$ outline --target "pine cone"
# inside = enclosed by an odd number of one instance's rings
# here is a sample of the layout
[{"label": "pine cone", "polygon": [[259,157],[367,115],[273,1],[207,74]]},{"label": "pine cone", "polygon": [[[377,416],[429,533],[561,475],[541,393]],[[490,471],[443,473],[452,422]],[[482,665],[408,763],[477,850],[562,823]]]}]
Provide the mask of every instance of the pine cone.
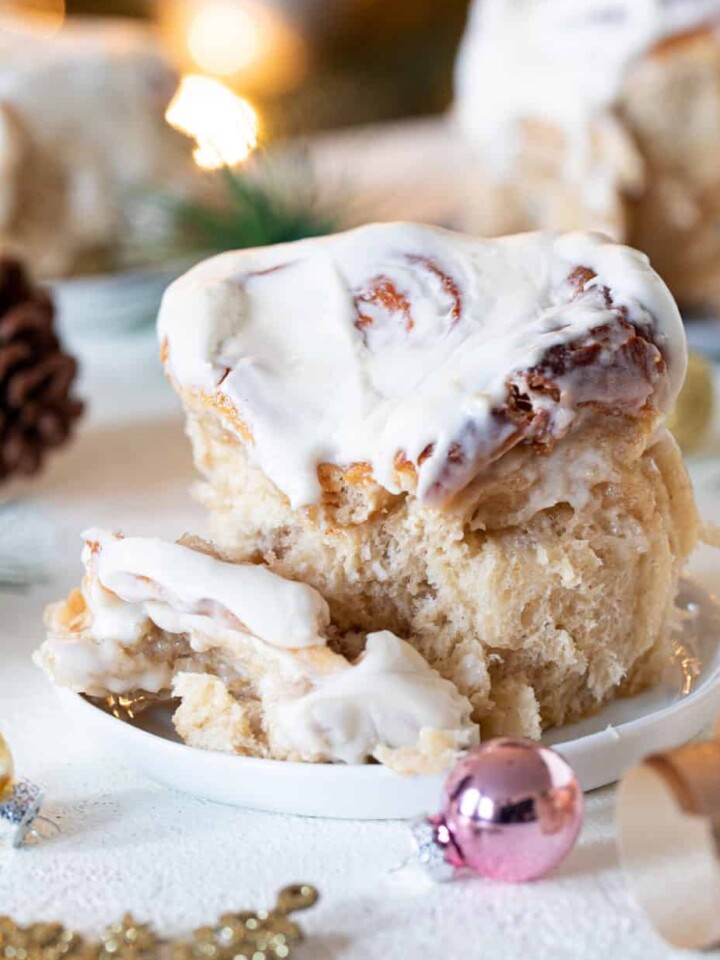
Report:
[{"label": "pine cone", "polygon": [[71,391],[77,371],[77,364],[74,358],[64,352],[54,330],[54,306],[48,291],[33,284],[21,262],[11,257],[0,257],[0,483],[14,474],[29,476],[41,469],[47,451],[61,445],[69,438],[74,423],[82,412],[83,404],[73,397]]}]

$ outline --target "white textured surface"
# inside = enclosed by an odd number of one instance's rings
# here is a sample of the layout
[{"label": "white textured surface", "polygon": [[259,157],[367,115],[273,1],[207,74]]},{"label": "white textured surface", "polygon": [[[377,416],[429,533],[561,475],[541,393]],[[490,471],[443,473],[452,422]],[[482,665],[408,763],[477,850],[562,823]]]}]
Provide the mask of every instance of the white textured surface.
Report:
[{"label": "white textured surface", "polygon": [[[299,956],[305,960],[437,960],[440,956],[518,960],[650,960],[688,956],[663,946],[629,898],[616,861],[612,823],[613,790],[604,790],[588,796],[588,816],[578,847],[553,879],[518,888],[478,880],[435,887],[410,869],[395,871],[409,853],[409,842],[403,825],[302,820],[240,811],[170,793],[104,759],[79,730],[72,730],[43,677],[28,658],[41,637],[41,606],[78,580],[78,532],[91,522],[169,536],[190,526],[202,531],[200,512],[185,493],[191,477],[190,459],[170,390],[164,387],[147,339],[89,350],[88,389],[104,385],[104,398],[73,449],[58,459],[33,494],[57,529],[57,568],[53,580],[25,595],[0,594],[0,727],[13,745],[21,773],[43,783],[48,793],[47,813],[61,824],[62,836],[41,847],[0,855],[0,911],[22,920],[59,919],[93,933],[128,909],[168,933],[179,933],[215,918],[221,911],[269,903],[280,886],[301,879],[317,884],[323,894],[320,905],[300,918],[311,937]],[[125,415],[167,417],[167,440],[161,449],[147,443],[151,427],[112,421],[121,396]],[[720,584],[720,566],[704,551],[697,564],[707,584]],[[707,462],[699,469],[708,492],[720,488],[720,464]]]}]

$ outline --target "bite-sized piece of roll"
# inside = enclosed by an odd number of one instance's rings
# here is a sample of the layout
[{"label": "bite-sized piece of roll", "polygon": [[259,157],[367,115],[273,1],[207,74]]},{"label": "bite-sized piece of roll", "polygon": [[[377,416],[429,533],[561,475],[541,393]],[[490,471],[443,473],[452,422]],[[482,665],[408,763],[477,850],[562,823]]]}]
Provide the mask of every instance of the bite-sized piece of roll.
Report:
[{"label": "bite-sized piece of roll", "polygon": [[677,447],[660,424],[682,384],[686,359],[681,319],[670,293],[642,254],[592,234],[530,234],[490,242],[406,224],[367,227],[334,237],[222,255],[193,269],[167,292],[158,324],[165,366],[185,405],[197,465],[205,479],[199,495],[210,510],[214,537],[222,556],[237,561],[261,561],[281,575],[312,584],[329,603],[339,653],[356,657],[368,632],[387,629],[408,639],[430,665],[468,697],[485,730],[539,736],[541,728],[589,713],[613,696],[655,682],[667,659],[679,572],[696,539],[697,522],[692,492]]},{"label": "bite-sized piece of roll", "polygon": [[206,543],[174,544],[150,538],[130,538],[95,530],[87,531],[83,557],[86,573],[82,586],[65,601],[49,606],[46,616],[47,639],[35,658],[56,684],[96,697],[143,695],[145,702],[176,697],[181,701],[173,720],[184,741],[198,747],[287,760],[361,762],[374,758],[402,772],[436,772],[450,766],[458,751],[477,742],[478,729],[470,720],[471,706],[450,682],[441,678],[409,644],[385,630],[367,635],[364,652],[352,662],[330,648],[332,632],[327,604],[313,587],[282,578],[259,564],[230,564],[217,558]]},{"label": "bite-sized piece of roll", "polygon": [[716,227],[720,205],[720,171],[716,160],[720,142],[720,0],[475,0],[456,65],[455,113],[463,139],[476,155],[475,180],[470,172],[464,228],[489,236],[527,229],[601,229],[646,251],[680,302],[686,305],[720,305],[720,236]]}]

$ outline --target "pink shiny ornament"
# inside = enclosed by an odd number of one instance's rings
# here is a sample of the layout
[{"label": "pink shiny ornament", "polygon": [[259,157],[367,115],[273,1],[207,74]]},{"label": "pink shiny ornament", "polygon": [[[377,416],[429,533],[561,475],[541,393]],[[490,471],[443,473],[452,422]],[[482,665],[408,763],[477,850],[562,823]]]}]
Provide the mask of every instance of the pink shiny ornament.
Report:
[{"label": "pink shiny ornament", "polygon": [[500,738],[486,742],[463,757],[452,771],[445,786],[445,798],[441,814],[429,822],[434,826],[436,842],[444,848],[444,860],[457,868],[467,868],[489,878],[511,882],[522,882],[540,878],[559,864],[572,849],[582,824],[583,814],[583,793],[571,767],[553,750],[524,739]]}]

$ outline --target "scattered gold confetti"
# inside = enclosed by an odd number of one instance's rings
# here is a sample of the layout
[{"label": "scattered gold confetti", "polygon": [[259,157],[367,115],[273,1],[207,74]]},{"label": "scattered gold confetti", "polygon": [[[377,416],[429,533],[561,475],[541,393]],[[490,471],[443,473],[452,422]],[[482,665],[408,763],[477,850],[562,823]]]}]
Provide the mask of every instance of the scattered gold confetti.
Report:
[{"label": "scattered gold confetti", "polygon": [[130,914],[126,914],[121,922],[107,928],[101,938],[102,944],[97,955],[98,960],[151,960],[158,955],[161,941],[148,925],[137,923]]},{"label": "scattered gold confetti", "polygon": [[231,913],[221,916],[217,924],[197,929],[190,941],[162,940],[148,925],[137,922],[130,914],[104,932],[99,942],[92,942],[59,924],[38,923],[23,928],[9,918],[0,916],[0,960],[289,960],[294,948],[304,937],[299,925],[289,919],[289,914],[309,908],[317,902],[319,892],[312,886],[300,884],[287,887],[280,891],[275,908],[269,911]]},{"label": "scattered gold confetti", "polygon": [[59,924],[47,923],[38,923],[25,928],[20,927],[9,918],[0,917],[0,957],[10,960],[67,960],[92,960],[97,954],[83,938]]}]

